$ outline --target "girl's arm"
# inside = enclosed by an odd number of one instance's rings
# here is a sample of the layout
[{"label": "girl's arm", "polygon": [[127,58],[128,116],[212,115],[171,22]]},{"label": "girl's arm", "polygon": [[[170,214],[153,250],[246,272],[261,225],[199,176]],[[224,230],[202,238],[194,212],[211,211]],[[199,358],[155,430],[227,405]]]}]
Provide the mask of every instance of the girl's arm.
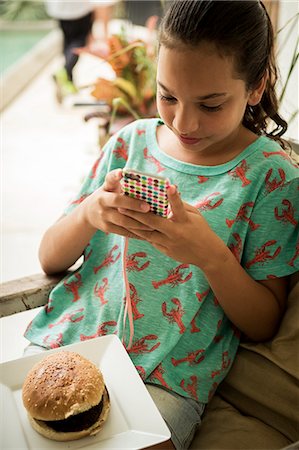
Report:
[{"label": "girl's arm", "polygon": [[146,230],[150,229],[145,225],[142,225],[133,219],[129,219],[119,213],[118,208],[123,208],[130,209],[141,212],[147,212],[150,206],[145,203],[128,197],[121,194],[120,182],[121,176],[121,170],[117,169],[107,174],[104,184],[90,195],[81,203],[68,215],[61,218],[47,230],[41,242],[39,253],[39,257],[42,268],[47,274],[51,274],[61,272],[72,266],[82,255],[86,246],[97,230],[101,230],[107,233],[111,232],[125,236],[132,237],[137,237],[134,233],[128,231],[129,227],[132,230],[137,227]]}]

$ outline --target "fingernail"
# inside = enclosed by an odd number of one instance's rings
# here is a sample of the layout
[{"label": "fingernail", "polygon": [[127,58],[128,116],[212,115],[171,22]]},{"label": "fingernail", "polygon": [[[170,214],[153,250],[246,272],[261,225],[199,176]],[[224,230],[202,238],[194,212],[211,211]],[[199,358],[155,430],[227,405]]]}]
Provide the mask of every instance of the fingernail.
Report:
[{"label": "fingernail", "polygon": [[150,207],[150,205],[146,203],[144,203],[144,202],[140,204],[140,207],[142,211],[147,211],[145,212],[149,211]]}]

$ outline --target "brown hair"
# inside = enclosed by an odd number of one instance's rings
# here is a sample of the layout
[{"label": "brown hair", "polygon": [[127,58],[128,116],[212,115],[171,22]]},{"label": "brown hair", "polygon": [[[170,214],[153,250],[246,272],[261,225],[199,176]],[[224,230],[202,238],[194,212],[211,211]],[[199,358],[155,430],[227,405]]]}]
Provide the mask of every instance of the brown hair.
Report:
[{"label": "brown hair", "polygon": [[[243,125],[258,135],[263,133],[273,139],[279,140],[283,144],[280,138],[287,129],[287,124],[278,113],[278,102],[275,90],[275,86],[277,79],[277,71],[274,54],[274,41],[272,23],[262,2],[255,0],[228,0],[224,1],[210,0],[175,0],[169,8],[160,25],[159,44],[169,48],[176,48],[181,45],[195,47],[202,42],[210,42],[214,44],[220,53],[233,56],[237,73],[245,80],[247,90],[257,87],[262,78],[266,73],[268,77],[265,90],[260,103],[255,106],[247,106],[243,120]],[[271,118],[276,127],[270,132],[266,132]]]}]

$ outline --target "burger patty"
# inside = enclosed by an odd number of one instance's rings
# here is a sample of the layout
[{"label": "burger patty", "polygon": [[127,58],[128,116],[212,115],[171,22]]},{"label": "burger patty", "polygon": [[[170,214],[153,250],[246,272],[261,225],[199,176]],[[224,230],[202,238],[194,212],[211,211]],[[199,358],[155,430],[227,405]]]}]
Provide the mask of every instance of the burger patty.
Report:
[{"label": "burger patty", "polygon": [[74,432],[83,430],[87,429],[93,425],[98,419],[102,411],[103,407],[103,398],[101,402],[88,410],[78,414],[68,417],[67,419],[51,421],[41,421],[51,428],[58,432]]}]

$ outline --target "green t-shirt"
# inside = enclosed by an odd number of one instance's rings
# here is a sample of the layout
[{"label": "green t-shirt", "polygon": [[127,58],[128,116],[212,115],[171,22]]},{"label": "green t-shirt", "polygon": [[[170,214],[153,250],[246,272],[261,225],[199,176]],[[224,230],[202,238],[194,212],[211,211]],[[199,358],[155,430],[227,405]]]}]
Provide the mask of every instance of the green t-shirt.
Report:
[{"label": "green t-shirt", "polygon": [[[199,166],[177,160],[160,151],[156,138],[156,129],[162,122],[156,118],[131,123],[110,139],[85,181],[79,195],[66,210],[67,215],[83,199],[101,185],[109,171],[127,166],[144,172],[163,175],[177,185],[184,201],[198,208],[213,230],[227,245],[251,277],[257,280],[286,276],[298,270],[299,171],[279,145],[266,137],[260,137],[233,160],[219,166]],[[240,333],[227,317],[210,287],[202,271],[197,266],[179,263],[156,250],[147,242],[130,239],[127,256],[127,269],[134,323],[133,345],[128,353],[144,381],[155,383],[202,402],[207,402],[230,368],[235,356],[239,342]],[[122,273],[124,237],[97,231],[84,251],[84,262],[76,272],[66,276],[51,292],[48,304],[31,323],[25,335],[31,342],[48,348],[52,348],[108,334],[117,334],[127,344],[129,325],[124,329],[123,322],[126,292]]]}]

